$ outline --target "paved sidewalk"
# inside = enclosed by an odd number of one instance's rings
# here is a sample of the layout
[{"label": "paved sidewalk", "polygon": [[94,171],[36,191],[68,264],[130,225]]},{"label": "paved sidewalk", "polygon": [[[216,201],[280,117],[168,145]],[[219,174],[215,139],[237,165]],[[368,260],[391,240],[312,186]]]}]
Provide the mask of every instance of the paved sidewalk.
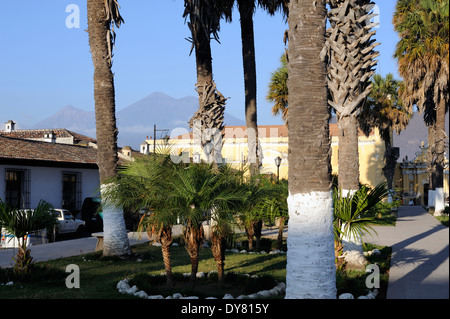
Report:
[{"label": "paved sidewalk", "polygon": [[395,227],[374,227],[377,233],[366,237],[365,242],[392,247],[392,256],[388,288],[387,299],[449,299],[449,228],[444,226],[420,206],[403,206],[399,208],[397,223]]},{"label": "paved sidewalk", "polygon": [[[52,243],[36,245],[30,246],[31,254],[33,261],[37,262],[85,254],[95,251],[97,239],[93,237],[82,238],[60,241]],[[12,259],[17,253],[17,249],[9,248],[0,248],[0,267],[4,268],[11,267],[14,262]],[[137,233],[130,232],[128,234],[130,245],[148,241],[147,235],[143,234],[140,241],[137,234]]]}]

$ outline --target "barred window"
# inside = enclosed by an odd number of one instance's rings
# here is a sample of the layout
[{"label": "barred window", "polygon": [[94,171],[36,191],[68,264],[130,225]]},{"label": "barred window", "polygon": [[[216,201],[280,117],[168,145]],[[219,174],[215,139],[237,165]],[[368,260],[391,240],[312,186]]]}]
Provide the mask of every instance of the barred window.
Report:
[{"label": "barred window", "polygon": [[5,191],[5,201],[15,208],[20,209],[30,209],[30,170],[6,169],[5,174],[6,174],[5,179],[6,184]]},{"label": "barred window", "polygon": [[81,173],[75,172],[63,172],[62,177],[62,208],[70,211],[74,213],[81,209]]}]

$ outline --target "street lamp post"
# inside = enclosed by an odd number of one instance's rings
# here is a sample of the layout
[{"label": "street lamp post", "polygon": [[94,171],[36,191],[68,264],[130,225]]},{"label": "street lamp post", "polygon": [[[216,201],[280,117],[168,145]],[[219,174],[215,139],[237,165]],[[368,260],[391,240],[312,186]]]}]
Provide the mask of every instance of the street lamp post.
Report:
[{"label": "street lamp post", "polygon": [[277,167],[277,180],[279,183],[279,168],[281,164],[282,158],[281,159],[278,155],[275,159],[275,164]]}]

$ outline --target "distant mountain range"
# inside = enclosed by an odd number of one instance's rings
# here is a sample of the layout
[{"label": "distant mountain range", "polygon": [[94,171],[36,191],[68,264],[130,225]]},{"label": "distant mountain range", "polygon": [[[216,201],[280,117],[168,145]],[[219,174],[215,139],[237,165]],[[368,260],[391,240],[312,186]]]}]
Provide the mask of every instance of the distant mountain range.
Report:
[{"label": "distant mountain range", "polygon": [[[398,135],[394,132],[393,139],[393,143],[395,147],[400,147],[400,156],[398,160],[401,161],[407,156],[409,160],[413,160],[416,156],[416,153],[420,151],[420,146],[423,141],[426,145],[428,142],[428,131],[427,127],[424,122],[422,114],[415,112],[412,117],[409,121],[407,128]],[[449,133],[449,118],[447,113],[446,115],[446,123],[445,128],[448,139]],[[448,148],[447,150],[447,158],[449,155]]]},{"label": "distant mountain range", "polygon": [[[169,134],[175,129],[180,128],[189,130],[188,122],[198,107],[198,98],[191,96],[177,99],[160,92],[155,92],[116,113],[117,121],[117,125],[119,130],[118,143],[121,147],[128,145],[134,149],[139,150],[139,146],[146,138],[154,135],[154,125],[156,125],[158,130],[167,128],[168,132],[157,131],[156,137],[160,138],[162,134]],[[70,105],[63,108],[51,116],[30,127],[35,129],[52,128],[65,128],[95,138],[96,134],[95,125],[95,113],[81,110]],[[225,112],[225,125],[245,125],[245,121],[239,119]]]}]

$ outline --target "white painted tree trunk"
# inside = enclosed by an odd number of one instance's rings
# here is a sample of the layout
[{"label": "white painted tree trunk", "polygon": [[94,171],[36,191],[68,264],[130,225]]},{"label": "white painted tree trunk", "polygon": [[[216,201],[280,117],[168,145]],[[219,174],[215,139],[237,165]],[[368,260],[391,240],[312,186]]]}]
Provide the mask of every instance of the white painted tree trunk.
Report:
[{"label": "white painted tree trunk", "polygon": [[436,188],[435,193],[435,206],[434,215],[437,216],[441,216],[443,211],[444,211],[445,207],[444,189],[442,188]]},{"label": "white painted tree trunk", "polygon": [[[113,203],[109,202],[105,196],[101,196],[102,200],[103,220],[103,255],[110,256],[122,256],[131,254],[131,250],[125,224],[122,208],[115,206]],[[104,194],[105,189],[112,186],[110,185],[101,185],[101,194]]]},{"label": "white painted tree trunk", "polygon": [[289,218],[287,244],[287,254],[286,299],[332,299],[336,298],[335,256],[334,253],[334,238],[332,226],[333,218],[332,192],[312,192],[305,194],[289,194],[288,200],[289,214]]},{"label": "white painted tree trunk", "polygon": [[387,200],[389,204],[393,203],[394,199],[393,201],[393,196],[394,190],[390,189],[388,191],[388,195]]},{"label": "white painted tree trunk", "polygon": [[[362,236],[355,234],[350,234],[352,233],[348,234],[343,234],[342,237],[342,242],[344,246],[343,249],[344,252],[349,251],[358,251],[362,256],[363,254],[362,240]],[[346,225],[345,223],[341,228],[343,231]]]},{"label": "white painted tree trunk", "polygon": [[436,191],[434,190],[429,190],[428,193],[428,207],[435,207],[436,193]]},{"label": "white painted tree trunk", "polygon": [[[343,250],[344,252],[349,251],[357,251],[362,257],[363,255],[362,237],[356,235],[348,234],[342,236],[342,242],[344,245]],[[344,189],[343,188],[341,197],[353,196],[357,191],[358,190],[351,190]],[[345,224],[344,224],[340,230],[344,230],[345,226]]]}]

